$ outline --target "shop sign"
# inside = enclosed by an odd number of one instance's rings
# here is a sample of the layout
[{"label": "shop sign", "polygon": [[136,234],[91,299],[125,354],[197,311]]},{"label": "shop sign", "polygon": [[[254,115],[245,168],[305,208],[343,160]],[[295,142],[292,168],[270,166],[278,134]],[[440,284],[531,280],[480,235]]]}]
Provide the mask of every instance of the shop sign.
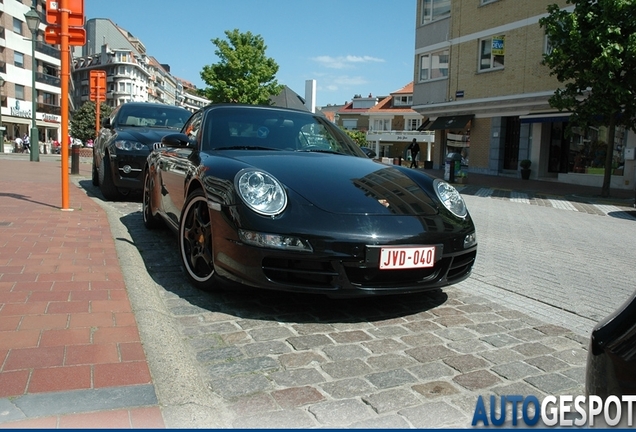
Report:
[{"label": "shop sign", "polygon": [[56,123],[60,123],[60,116],[49,114],[43,114],[42,120],[45,122]]},{"label": "shop sign", "polygon": [[10,115],[16,117],[28,118],[32,118],[31,103],[26,102],[15,99],[11,103],[12,99],[10,98],[6,98],[11,104]]}]

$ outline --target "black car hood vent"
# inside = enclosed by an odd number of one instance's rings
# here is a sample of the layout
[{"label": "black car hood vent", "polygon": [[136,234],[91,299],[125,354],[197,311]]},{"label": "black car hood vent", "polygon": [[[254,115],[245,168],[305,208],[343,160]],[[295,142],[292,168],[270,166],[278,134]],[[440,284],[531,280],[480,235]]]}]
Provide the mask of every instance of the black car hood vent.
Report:
[{"label": "black car hood vent", "polygon": [[430,215],[437,214],[436,206],[428,195],[413,180],[396,168],[373,162],[368,159],[350,156],[319,153],[292,153],[288,154],[252,152],[248,154],[243,152],[233,155],[235,159],[264,170],[272,174],[288,187],[316,206],[330,213],[380,215],[384,214],[419,215]]}]

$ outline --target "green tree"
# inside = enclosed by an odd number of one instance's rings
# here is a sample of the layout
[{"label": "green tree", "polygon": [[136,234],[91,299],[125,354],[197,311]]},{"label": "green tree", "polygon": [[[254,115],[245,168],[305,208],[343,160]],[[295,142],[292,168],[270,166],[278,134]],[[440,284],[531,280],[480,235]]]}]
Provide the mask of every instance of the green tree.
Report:
[{"label": "green tree", "polygon": [[201,73],[201,77],[208,87],[202,90],[203,95],[214,103],[230,102],[252,104],[270,105],[270,96],[279,94],[284,86],[279,85],[275,77],[279,67],[275,60],[265,56],[266,46],[262,37],[249,32],[243,33],[236,29],[232,31],[225,31],[228,40],[223,40],[219,38],[211,39],[217,47],[215,53],[220,61],[212,65],[205,65]]},{"label": "green tree", "polygon": [[[70,121],[70,135],[74,138],[79,138],[82,142],[86,142],[89,139],[95,139],[96,135],[96,103],[89,101],[87,101],[78,109],[74,112]],[[110,115],[112,108],[104,103],[100,103],[100,126],[102,120]]]},{"label": "green tree", "polygon": [[366,134],[364,132],[357,130],[350,130],[342,129],[350,138],[360,146],[366,146],[367,142]]},{"label": "green tree", "polygon": [[579,127],[585,130],[591,126],[606,126],[608,131],[608,144],[605,162],[605,171],[601,194],[605,197],[609,196],[615,133],[616,127],[621,125],[636,132],[636,0],[566,0],[575,7],[571,12],[563,9],[555,4],[548,6],[548,15],[540,20],[540,25],[544,28],[552,48],[550,52],[544,55],[544,63],[551,68],[551,75],[555,75],[564,87],[557,89],[549,101],[551,106],[561,110],[571,111],[570,127]]}]

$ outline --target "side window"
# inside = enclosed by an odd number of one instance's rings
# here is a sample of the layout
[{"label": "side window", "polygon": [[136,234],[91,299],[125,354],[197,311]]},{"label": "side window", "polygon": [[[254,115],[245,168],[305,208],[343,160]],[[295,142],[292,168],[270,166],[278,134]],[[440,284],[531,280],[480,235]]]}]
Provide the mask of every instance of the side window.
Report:
[{"label": "side window", "polygon": [[183,129],[184,133],[189,137],[190,142],[196,142],[198,147],[200,146],[201,140],[201,128],[203,116],[203,112],[199,111],[193,115],[185,125]]}]

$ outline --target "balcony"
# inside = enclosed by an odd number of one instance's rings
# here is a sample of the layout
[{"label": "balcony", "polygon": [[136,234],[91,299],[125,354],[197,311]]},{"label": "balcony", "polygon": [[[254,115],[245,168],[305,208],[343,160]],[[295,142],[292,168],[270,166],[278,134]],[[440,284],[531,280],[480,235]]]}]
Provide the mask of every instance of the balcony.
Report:
[{"label": "balcony", "polygon": [[61,115],[61,107],[59,106],[41,103],[37,103],[37,111],[38,113],[42,113],[56,115]]},{"label": "balcony", "polygon": [[57,59],[61,59],[61,55],[59,50],[53,47],[52,46],[39,41],[36,41],[36,48],[35,46],[36,51],[37,51],[55,58]]},{"label": "balcony", "polygon": [[434,131],[427,131],[423,132],[415,131],[397,131],[393,130],[391,131],[371,131],[367,132],[367,140],[372,141],[389,141],[396,142],[400,141],[409,142],[415,137],[420,142],[435,142],[435,135]]},{"label": "balcony", "polygon": [[42,83],[57,87],[61,87],[61,79],[58,77],[53,76],[45,74],[40,72],[36,72],[36,81]]}]

